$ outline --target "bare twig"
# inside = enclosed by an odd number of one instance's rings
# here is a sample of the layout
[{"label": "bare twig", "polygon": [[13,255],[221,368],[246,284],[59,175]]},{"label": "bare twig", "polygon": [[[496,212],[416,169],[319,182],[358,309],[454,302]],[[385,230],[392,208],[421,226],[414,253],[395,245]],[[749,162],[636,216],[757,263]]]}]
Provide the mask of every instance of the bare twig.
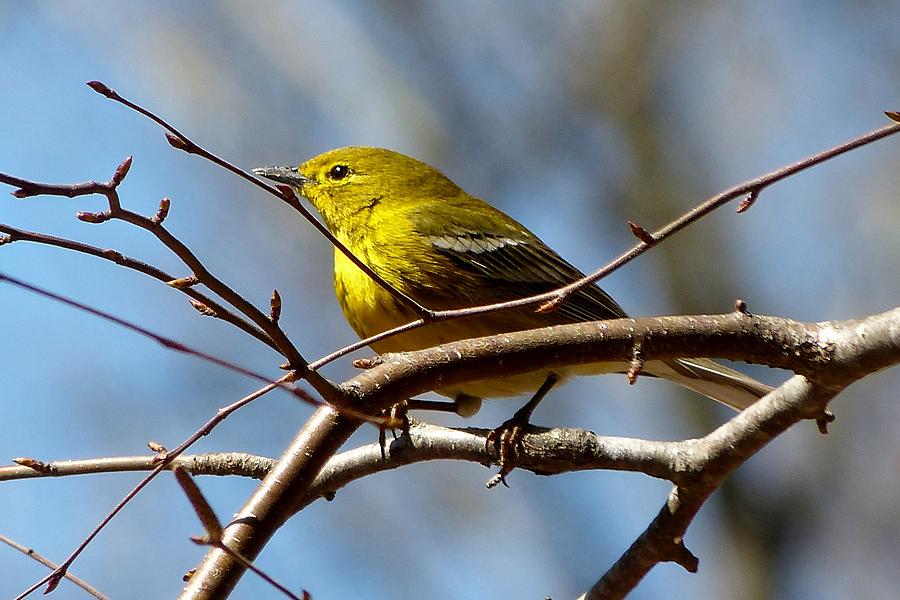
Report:
[{"label": "bare twig", "polygon": [[[56,569],[57,565],[37,552],[32,548],[21,545],[5,535],[0,534],[0,542],[5,544],[31,558],[37,562],[51,569]],[[84,590],[88,594],[99,600],[108,600],[108,598],[94,587],[81,578],[69,573],[65,573],[65,578]]]},{"label": "bare twig", "polygon": [[[322,406],[324,402],[315,398],[306,391],[292,383],[297,379],[297,374],[293,372],[277,380],[186,345],[171,338],[164,336],[107,312],[55,293],[0,272],[0,282],[4,282],[73,307],[104,319],[149,338],[168,349],[187,354],[248,377],[284,389],[303,402],[316,406]],[[352,408],[339,393],[335,393],[333,384],[327,382],[332,391],[332,398],[341,398],[334,407],[346,416],[383,427],[394,427],[399,424],[393,418],[367,414]]]},{"label": "bare twig", "polygon": [[[195,511],[206,532],[204,536],[190,538],[197,544],[211,546],[226,552],[245,568],[252,571],[277,590],[287,597],[293,600],[301,600],[301,598],[243,557],[223,544],[222,540],[223,528],[213,509],[189,473],[181,467],[175,466],[173,470],[175,477]],[[303,599],[309,598],[309,594],[304,590]]]},{"label": "bare twig", "polygon": [[49,584],[44,593],[48,593],[57,587],[60,581],[76,558],[84,551],[91,542],[120,511],[145,487],[163,471],[167,469],[172,461],[200,439],[211,432],[215,427],[233,413],[258,398],[278,388],[279,384],[291,381],[291,375],[286,375],[277,382],[272,383],[219,410],[217,414],[178,446],[162,455],[157,455],[158,465],[122,499],[63,562],[50,574],[34,584],[18,596],[16,600],[24,598],[41,587],[45,583]]},{"label": "bare twig", "polygon": [[[10,243],[20,241],[37,243],[66,249],[100,258],[139,272],[165,283],[175,279],[173,275],[145,262],[126,256],[116,250],[105,249],[68,239],[22,229],[0,223],[0,232],[7,234],[8,238],[4,243]],[[211,298],[191,287],[180,290],[193,300],[212,311],[211,315],[234,325],[277,351],[278,349],[270,338],[257,327],[233,313]]]},{"label": "bare twig", "polygon": [[205,537],[192,537],[191,541],[200,545],[210,546],[226,554],[233,560],[247,570],[252,572],[261,578],[285,596],[293,600],[311,600],[312,596],[305,589],[299,597],[286,587],[257,567],[250,561],[234,551],[226,545],[220,540],[216,540]]},{"label": "bare twig", "polygon": [[[128,157],[118,165],[109,181],[105,182],[90,181],[72,184],[53,184],[36,182],[0,173],[0,182],[19,187],[12,194],[20,199],[40,195],[62,196],[71,198],[86,195],[102,195],[107,199],[108,210],[97,213],[80,212],[77,216],[80,220],[91,223],[101,223],[113,219],[121,220],[146,230],[151,233],[181,260],[192,272],[190,277],[203,284],[249,319],[270,338],[276,348],[303,377],[307,378],[315,389],[329,400],[334,400],[333,387],[324,378],[307,372],[306,361],[280,328],[275,322],[210,272],[193,252],[182,242],[168,231],[162,223],[170,203],[165,199],[161,203],[160,209],[154,217],[147,217],[123,208],[118,193],[118,186],[122,183],[132,164],[132,157]],[[172,279],[175,283],[181,279]]]},{"label": "bare twig", "polygon": [[[44,468],[37,470],[20,463],[15,466],[0,466],[0,482],[24,479],[124,472],[138,472],[152,470],[158,466],[159,458],[151,455],[140,455],[136,456],[118,456],[71,460],[51,461],[40,461]],[[237,476],[262,479],[274,463],[274,459],[240,452],[225,452],[193,455],[184,455],[174,458],[168,463],[167,468],[181,467],[196,475]]]},{"label": "bare twig", "polygon": [[282,388],[301,400],[314,406],[320,406],[322,402],[314,398],[308,393],[284,380],[293,376],[286,376],[275,382],[270,377],[194,348],[109,313],[28,283],[4,273],[0,272],[0,282],[6,282],[20,288],[46,297],[96,316],[153,340],[166,348],[192,356],[253,379]]}]

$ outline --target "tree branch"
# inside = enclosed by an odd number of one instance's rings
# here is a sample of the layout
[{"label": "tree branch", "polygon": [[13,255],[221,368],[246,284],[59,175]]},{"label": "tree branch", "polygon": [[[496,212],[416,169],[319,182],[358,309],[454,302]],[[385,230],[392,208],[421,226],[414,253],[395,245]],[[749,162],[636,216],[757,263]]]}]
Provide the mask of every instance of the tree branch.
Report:
[{"label": "tree branch", "polygon": [[836,393],[835,388],[816,384],[801,376],[795,376],[779,388],[707,436],[695,442],[686,454],[686,466],[693,474],[692,480],[672,489],[665,503],[648,527],[581,600],[613,600],[625,597],[655,565],[661,562],[676,562],[691,572],[696,572],[699,562],[684,546],[683,539],[687,529],[707,499],[737,467],[789,427],[806,416],[810,411],[823,410]]},{"label": "tree branch", "polygon": [[180,240],[166,229],[163,224],[170,203],[167,198],[162,201],[155,217],[147,217],[123,208],[117,190],[131,168],[132,158],[128,157],[118,165],[109,181],[105,182],[89,181],[70,184],[53,184],[31,181],[0,172],[0,182],[18,187],[13,192],[14,197],[23,198],[41,195],[58,196],[73,198],[85,195],[102,195],[107,199],[108,210],[97,213],[78,212],[78,219],[89,223],[100,224],[112,219],[122,220],[151,233],[192,271],[191,276],[170,280],[168,284],[178,289],[188,288],[201,283],[244,315],[270,338],[277,350],[285,357],[292,368],[298,370],[321,395],[330,400],[339,401],[332,385],[321,376],[308,371],[307,362],[281,329],[278,324],[209,271],[198,257]]},{"label": "tree branch", "polygon": [[[865,319],[822,323],[802,323],[782,318],[754,316],[741,312],[710,316],[627,319],[558,326],[457,342],[417,352],[384,355],[384,362],[338,386],[360,410],[377,411],[407,397],[435,387],[479,379],[486,371],[500,377],[576,364],[619,361],[626,365],[637,342],[646,360],[686,357],[720,357],[786,368],[801,373],[703,439],[683,441],[666,446],[652,445],[638,463],[653,465],[655,477],[667,469],[677,488],[647,534],[636,542],[610,576],[617,589],[635,585],[655,563],[668,559],[693,569],[694,561],[681,542],[684,530],[705,500],[732,470],[794,422],[821,416],[829,399],[854,380],[900,362],[900,307]],[[252,560],[290,513],[355,478],[378,469],[374,447],[342,456],[342,462],[317,475],[328,459],[357,426],[327,409],[319,409],[226,532],[229,547]],[[226,595],[244,570],[220,551],[208,555],[181,598],[211,598]],[[475,448],[461,445],[455,451],[482,460]],[[797,386],[815,386],[815,395],[797,394]],[[451,436],[456,443],[471,433],[455,432]],[[671,523],[663,518],[664,512],[678,515]],[[650,539],[662,544],[651,548]],[[534,439],[526,436],[526,447]],[[427,446],[417,451],[430,452]]]},{"label": "tree branch", "polygon": [[[682,357],[724,358],[786,369],[826,381],[836,378],[840,385],[897,363],[897,340],[884,333],[900,323],[900,307],[865,319],[817,323],[804,323],[788,319],[745,314],[738,312],[716,315],[623,319],[562,325],[457,342],[419,351],[384,355],[381,363],[339,386],[355,405],[380,409],[399,398],[406,398],[440,386],[447,386],[483,378],[485,373],[500,377],[568,366],[604,362],[620,362],[625,373],[635,344],[640,344],[643,360],[664,360]],[[860,344],[870,350],[865,365],[846,362],[846,347],[856,347]],[[860,337],[857,331],[870,331],[872,339]],[[876,353],[872,345],[877,338],[883,344]]]},{"label": "tree branch", "polygon": [[[533,427],[526,433],[518,457],[517,467],[543,476],[588,470],[613,470],[638,472],[677,483],[683,481],[683,475],[676,467],[681,443],[603,436],[582,429]],[[409,432],[391,440],[384,446],[374,443],[340,453],[330,459],[316,478],[305,499],[304,506],[320,497],[328,497],[345,486],[366,476],[412,464],[436,460],[462,460],[484,465],[497,464],[497,453],[486,444],[490,430],[478,428],[447,428],[410,418]],[[18,465],[0,467],[0,482],[25,479],[153,470],[160,460],[155,454],[54,461],[46,461],[30,457],[13,459]],[[239,452],[225,452],[177,456],[165,468],[181,467],[195,475],[236,476],[263,479],[275,464],[275,459]]]},{"label": "tree branch", "polygon": [[[69,239],[26,230],[0,223],[0,231],[8,236],[4,239],[0,239],[0,245],[21,241],[35,243],[62,248],[103,259],[144,274],[164,283],[177,279],[172,275],[154,266],[127,256],[113,249],[105,249]],[[193,286],[177,288],[183,293],[208,310],[202,313],[206,316],[213,316],[232,324],[278,352],[277,347],[269,336],[252,324],[233,313],[213,299],[198,291]],[[194,308],[199,310],[198,304],[193,304]]]}]

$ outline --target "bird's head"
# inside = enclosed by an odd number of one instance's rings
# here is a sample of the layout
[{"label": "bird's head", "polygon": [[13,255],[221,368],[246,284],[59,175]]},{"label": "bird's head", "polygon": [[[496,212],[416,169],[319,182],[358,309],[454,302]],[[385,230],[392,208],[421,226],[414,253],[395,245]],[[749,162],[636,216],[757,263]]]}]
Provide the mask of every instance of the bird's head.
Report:
[{"label": "bird's head", "polygon": [[336,232],[352,227],[359,216],[377,206],[399,209],[404,204],[453,198],[463,192],[438,170],[414,158],[387,149],[370,147],[343,147],[326,152],[310,159],[296,167],[278,166],[252,169],[255,174],[289,185],[300,195],[308,199],[322,216],[329,229]]}]

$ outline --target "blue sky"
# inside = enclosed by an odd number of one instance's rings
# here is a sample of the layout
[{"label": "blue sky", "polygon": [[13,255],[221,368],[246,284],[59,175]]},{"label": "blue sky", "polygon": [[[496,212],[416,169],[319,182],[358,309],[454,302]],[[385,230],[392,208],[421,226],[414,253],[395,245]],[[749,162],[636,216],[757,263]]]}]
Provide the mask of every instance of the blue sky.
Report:
[{"label": "blue sky", "polygon": [[[173,198],[168,224],[221,277],[262,307],[275,287],[285,299],[283,325],[307,357],[320,356],[355,339],[331,296],[329,246],[288,208],[200,159],[171,150],[156,127],[84,86],[96,78],[165,115],[200,143],[244,167],[298,162],[332,147],[350,144],[388,146],[432,162],[469,191],[512,213],[583,270],[603,264],[633,244],[624,219],[657,227],[713,193],[886,123],[881,111],[900,109],[896,72],[900,44],[890,2],[834,6],[811,2],[659,3],[423,2],[233,3],[132,2],[0,3],[0,133],[0,172],[58,182],[108,178],[121,158],[134,154],[134,166],[120,192],[128,208],[151,214],[162,196]],[[443,463],[416,466],[364,480],[296,517],[265,550],[259,563],[290,586],[311,590],[315,597],[574,597],[628,546],[662,504],[668,486],[640,475],[598,472],[545,479],[514,472],[510,489],[483,490],[489,472],[479,466]],[[750,461],[703,511],[685,541],[702,561],[697,576],[666,564],[655,569],[632,596],[844,598],[852,591],[883,598],[897,588],[900,411],[897,373],[886,372],[852,387],[833,404],[839,419],[826,439],[802,423]],[[893,307],[898,296],[897,174],[900,140],[887,140],[775,186],[744,216],[726,209],[614,274],[602,285],[633,314],[723,312],[740,296],[753,311],[811,321],[859,316]],[[144,453],[148,439],[174,445],[222,406],[254,389],[254,382],[169,351],[90,316],[1,285],[0,456],[55,459]],[[263,372],[277,374],[278,356],[222,324],[199,317],[178,293],[120,268],[50,248],[18,243],[0,248],[0,269]],[[186,539],[200,530],[171,478],[161,478],[104,533],[73,570],[114,597],[172,597],[202,553]],[[585,427],[600,433],[670,439],[699,436],[729,413],[651,380],[633,388],[609,377],[573,381],[539,409],[537,423]],[[61,560],[136,480],[137,474],[5,483],[0,498],[0,532]],[[101,198],[16,200],[0,200],[0,221],[114,248],[186,276],[182,267],[146,234],[123,224],[90,225],[74,220],[75,211],[103,209]],[[196,448],[277,455],[310,410],[274,393],[231,419]],[[0,597],[18,592],[43,573],[40,567],[0,547]],[[254,482],[207,478],[199,481],[224,519],[238,508]],[[512,414],[514,402],[492,402],[471,423],[494,426]],[[278,597],[248,576],[237,597]],[[348,361],[327,370],[335,380],[353,375]],[[785,375],[757,367],[752,373],[775,384]],[[352,442],[374,441],[375,431],[364,428]]]}]

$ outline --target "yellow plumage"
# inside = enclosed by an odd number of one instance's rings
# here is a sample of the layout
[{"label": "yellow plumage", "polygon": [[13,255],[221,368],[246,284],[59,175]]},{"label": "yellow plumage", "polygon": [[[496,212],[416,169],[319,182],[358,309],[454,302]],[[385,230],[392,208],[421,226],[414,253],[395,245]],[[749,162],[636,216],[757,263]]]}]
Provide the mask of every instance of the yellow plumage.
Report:
[{"label": "yellow plumage", "polygon": [[[580,278],[582,274],[514,219],[462,190],[439,171],[415,159],[383,148],[348,147],[326,152],[296,167],[264,167],[254,172],[291,185],[317,208],[328,228],[359,258],[388,283],[429,309],[444,310],[505,301],[555,289]],[[416,350],[458,340],[565,323],[626,317],[620,306],[596,285],[577,292],[555,312],[538,314],[532,307],[431,324],[372,345],[380,353]],[[334,263],[334,290],[350,325],[363,339],[415,319],[415,315],[337,250]],[[646,364],[643,372],[671,380],[740,410],[768,392],[770,387],[707,359],[684,359]],[[481,398],[501,397],[536,391],[549,373],[538,372],[507,378],[492,377],[435,391],[464,402],[458,411],[463,414],[476,412]],[[561,370],[561,376],[624,371],[623,363],[604,363]]]}]

